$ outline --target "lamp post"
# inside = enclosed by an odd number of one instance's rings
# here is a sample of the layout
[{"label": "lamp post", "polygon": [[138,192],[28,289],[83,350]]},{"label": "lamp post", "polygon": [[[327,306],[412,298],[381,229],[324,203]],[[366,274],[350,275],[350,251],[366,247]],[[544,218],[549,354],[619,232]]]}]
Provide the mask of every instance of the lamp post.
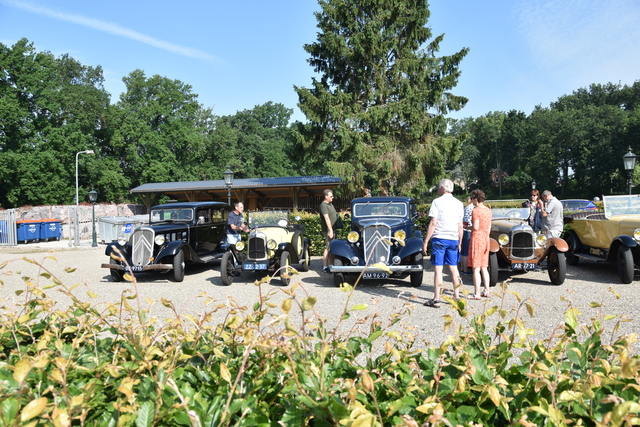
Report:
[{"label": "lamp post", "polygon": [[228,203],[230,206],[231,195],[230,190],[233,183],[234,172],[228,167],[226,171],[223,172],[224,181],[228,191]]},{"label": "lamp post", "polygon": [[632,152],[630,146],[628,152],[623,157],[624,169],[627,171],[628,177],[627,183],[628,187],[629,195],[633,194],[632,193],[632,178],[633,172],[635,168],[636,158],[637,156]]},{"label": "lamp post", "polygon": [[534,189],[536,189],[536,182],[534,179],[531,184],[531,188]]},{"label": "lamp post", "polygon": [[97,200],[98,193],[93,188],[88,194],[89,201],[91,202],[92,206],[92,247],[97,247],[97,238],[96,234],[95,217],[95,204]]},{"label": "lamp post", "polygon": [[75,203],[76,207],[75,212],[75,245],[78,245],[79,237],[79,233],[78,212],[79,206],[78,183],[78,159],[80,154],[94,154],[94,150],[85,150],[76,153],[75,160],[75,176],[76,180],[75,197]]}]

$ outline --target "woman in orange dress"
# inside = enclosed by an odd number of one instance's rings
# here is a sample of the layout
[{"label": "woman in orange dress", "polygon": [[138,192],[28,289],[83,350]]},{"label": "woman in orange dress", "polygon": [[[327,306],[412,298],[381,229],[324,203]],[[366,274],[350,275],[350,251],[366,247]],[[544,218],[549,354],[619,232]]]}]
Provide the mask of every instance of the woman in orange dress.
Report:
[{"label": "woman in orange dress", "polygon": [[[473,190],[470,196],[475,207],[472,213],[472,218],[471,237],[468,258],[468,266],[473,269],[474,294],[467,298],[477,300],[483,297],[489,298],[489,274],[488,270],[490,238],[489,235],[491,224],[491,211],[488,207],[484,206],[485,196],[483,190]],[[480,292],[480,283],[484,281],[484,291]]]}]

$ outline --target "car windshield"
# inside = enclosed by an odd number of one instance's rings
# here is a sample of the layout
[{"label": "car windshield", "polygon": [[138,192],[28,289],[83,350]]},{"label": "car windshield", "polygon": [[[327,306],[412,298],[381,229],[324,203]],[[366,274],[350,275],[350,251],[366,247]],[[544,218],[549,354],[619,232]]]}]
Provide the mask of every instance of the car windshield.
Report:
[{"label": "car windshield", "polygon": [[528,218],[529,214],[529,208],[494,208],[496,209],[491,209],[492,219],[503,218],[517,218],[524,219]]},{"label": "car windshield", "polygon": [[613,216],[619,215],[640,214],[640,195],[623,195],[619,196],[604,196],[603,200],[605,212],[605,216],[609,218]]},{"label": "car windshield", "polygon": [[364,203],[356,203],[353,207],[353,216],[358,218],[367,217],[378,217],[382,216],[397,217],[408,217],[407,208],[407,204],[402,202],[366,202]]},{"label": "car windshield", "polygon": [[589,207],[591,206],[591,202],[587,200],[582,201],[580,200],[569,200],[567,201],[561,201],[562,204],[564,208],[568,209],[573,208],[582,208]]},{"label": "car windshield", "polygon": [[189,208],[181,208],[178,207],[174,208],[151,209],[150,222],[151,223],[163,222],[168,221],[184,221],[188,222],[193,220],[193,209]]},{"label": "car windshield", "polygon": [[274,210],[272,211],[258,211],[249,213],[249,225],[251,228],[271,226],[275,226],[286,227],[288,224],[289,212],[285,210]]}]

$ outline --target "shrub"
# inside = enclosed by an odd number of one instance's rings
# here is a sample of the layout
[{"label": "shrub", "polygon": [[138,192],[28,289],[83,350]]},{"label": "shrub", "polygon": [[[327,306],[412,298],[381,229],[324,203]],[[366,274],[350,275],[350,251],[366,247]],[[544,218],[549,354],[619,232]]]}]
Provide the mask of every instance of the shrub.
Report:
[{"label": "shrub", "polygon": [[[580,324],[578,311],[569,305],[562,323],[546,341],[533,341],[524,315],[534,316],[533,301],[522,299],[502,283],[498,295],[480,315],[468,312],[465,300],[448,300],[454,309],[445,316],[444,328],[454,333],[438,347],[417,350],[411,333],[392,330],[411,306],[405,306],[386,321],[370,315],[367,334],[341,334],[327,328],[322,314],[315,311],[316,300],[297,283],[289,288],[261,288],[270,278],[255,282],[262,296],[250,307],[217,304],[201,317],[180,316],[167,299],[161,303],[174,311],[175,317],[162,323],[150,317],[139,298],[134,277],[132,293],[124,293],[119,304],[99,308],[76,297],[71,289],[42,266],[44,287],[27,278],[18,310],[5,310],[0,320],[0,413],[3,425],[183,426],[267,426],[290,425],[374,426],[581,425],[618,426],[639,424],[640,358],[630,355],[634,337],[621,336],[607,343],[603,339],[603,322],[622,321],[614,316],[597,316],[587,324]],[[45,292],[56,289],[73,301],[65,311],[54,307],[55,303]],[[226,309],[224,321],[213,326],[210,321],[214,312]],[[356,306],[342,311],[342,320],[366,306]],[[507,297],[516,296],[516,307],[508,310]],[[385,348],[381,355],[371,352],[374,345]],[[286,297],[278,305],[273,301],[282,293]],[[297,325],[293,318],[306,319]]]}]

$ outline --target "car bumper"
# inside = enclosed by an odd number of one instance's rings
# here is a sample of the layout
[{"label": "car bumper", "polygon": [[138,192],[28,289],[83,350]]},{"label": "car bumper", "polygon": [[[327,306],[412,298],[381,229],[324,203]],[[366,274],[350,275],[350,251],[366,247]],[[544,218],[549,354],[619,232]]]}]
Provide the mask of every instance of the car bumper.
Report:
[{"label": "car bumper", "polygon": [[107,268],[115,270],[125,271],[130,272],[128,271],[137,272],[145,271],[162,270],[173,270],[173,264],[155,264],[144,266],[136,266],[130,267],[125,265],[113,264],[109,264],[103,263],[100,268]]},{"label": "car bumper", "polygon": [[393,273],[409,273],[423,271],[424,269],[422,265],[391,265],[384,268],[369,266],[329,266],[331,273],[359,273],[364,271],[369,272],[384,272],[388,273],[390,271]]}]

